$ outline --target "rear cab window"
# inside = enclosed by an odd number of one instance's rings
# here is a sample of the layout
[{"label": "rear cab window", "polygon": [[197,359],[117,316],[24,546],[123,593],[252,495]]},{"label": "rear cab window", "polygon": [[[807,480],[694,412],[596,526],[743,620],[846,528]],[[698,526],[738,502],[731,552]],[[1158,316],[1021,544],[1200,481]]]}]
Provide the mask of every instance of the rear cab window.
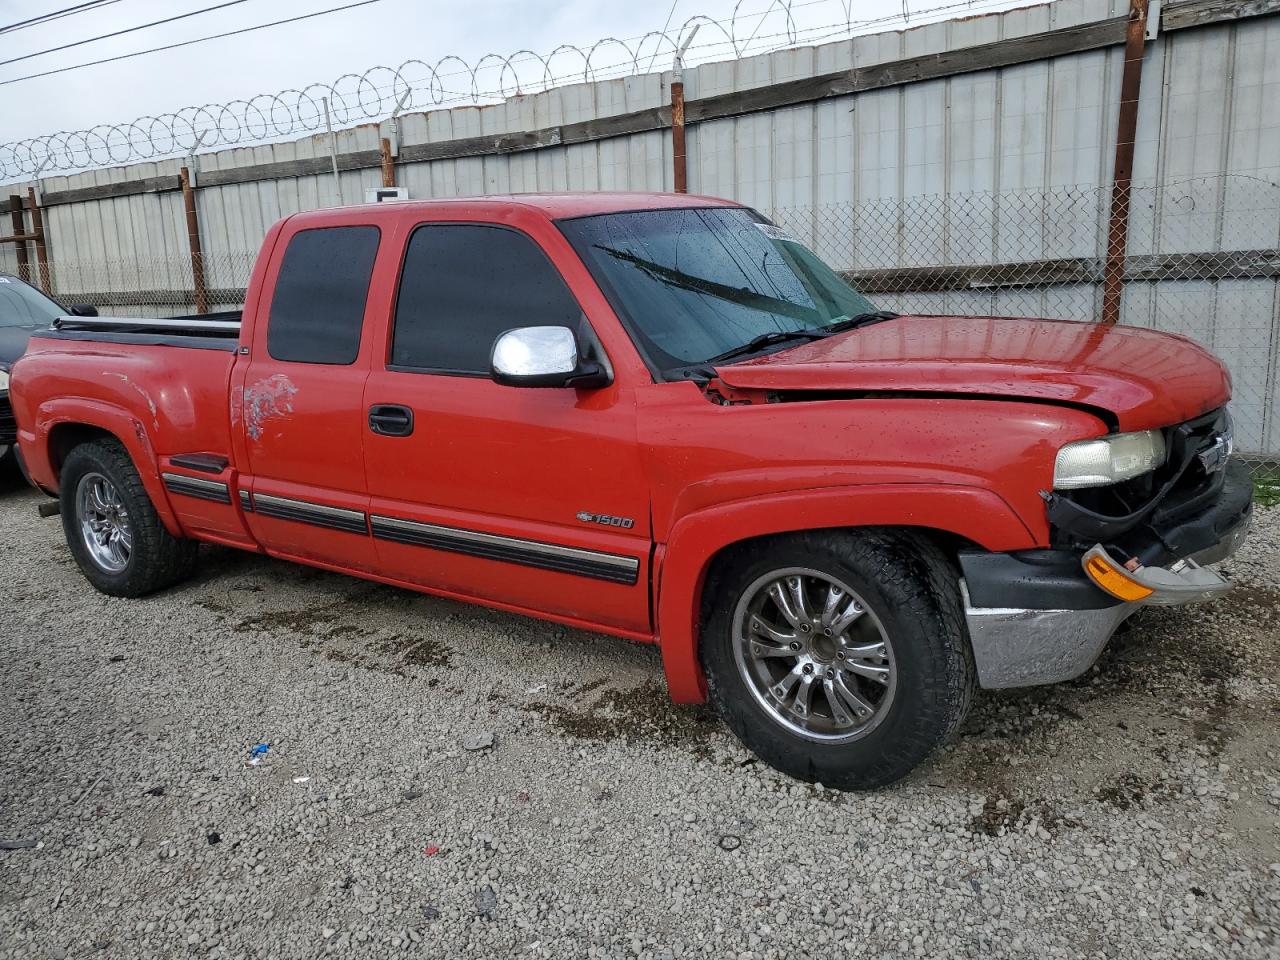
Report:
[{"label": "rear cab window", "polygon": [[359,353],[369,286],[381,234],[376,226],[360,225],[309,229],[298,232],[289,240],[275,283],[268,323],[267,351],[274,360],[316,364],[351,365]]},{"label": "rear cab window", "polygon": [[459,375],[489,376],[493,344],[502,333],[515,328],[533,326],[565,326],[589,338],[581,307],[550,260],[531,237],[503,225],[434,223],[417,226],[410,238],[404,259],[394,317],[389,363],[391,369]]}]

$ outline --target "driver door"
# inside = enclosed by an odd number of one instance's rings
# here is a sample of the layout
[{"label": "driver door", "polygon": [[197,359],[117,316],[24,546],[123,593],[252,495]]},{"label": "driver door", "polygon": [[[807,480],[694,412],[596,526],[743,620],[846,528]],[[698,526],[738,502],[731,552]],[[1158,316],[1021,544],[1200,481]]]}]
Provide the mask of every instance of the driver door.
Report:
[{"label": "driver door", "polygon": [[507,329],[529,326],[569,326],[581,337],[592,337],[590,322],[553,263],[529,234],[497,223],[418,223],[409,238],[384,357],[376,358],[365,388],[364,407],[370,416],[363,443],[370,498],[370,519],[381,567],[392,576],[440,591],[518,609],[550,613],[568,621],[647,636],[650,629],[648,581],[650,553],[649,498],[636,437],[634,394],[614,383],[597,389],[508,387],[489,379],[492,343]]}]

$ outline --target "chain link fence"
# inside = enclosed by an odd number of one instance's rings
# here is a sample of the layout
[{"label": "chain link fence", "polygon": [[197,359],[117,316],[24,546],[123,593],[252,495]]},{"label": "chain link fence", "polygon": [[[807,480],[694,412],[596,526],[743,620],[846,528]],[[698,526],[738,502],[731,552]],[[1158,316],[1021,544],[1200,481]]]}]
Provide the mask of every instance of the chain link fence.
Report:
[{"label": "chain link fence", "polygon": [[[1044,317],[1093,322],[1112,312],[1119,322],[1181,334],[1202,343],[1227,363],[1233,376],[1237,450],[1264,484],[1280,485],[1280,185],[1250,176],[1221,176],[1156,185],[1135,185],[1130,196],[1126,256],[1108,258],[1111,187],[1077,186],[1044,191],[927,196],[768,211],[773,219],[839,270],[881,307],[912,313]],[[54,295],[65,304],[91,303],[105,315],[174,316],[195,311],[190,260],[182,258],[51,263]],[[204,254],[210,311],[241,308],[256,251]]]},{"label": "chain link fence", "polygon": [[[103,316],[130,316],[154,318],[188,315],[197,311],[191,259],[184,255],[178,257],[84,261],[80,260],[52,260],[49,264],[50,289],[53,297],[65,306],[88,304],[95,306]],[[258,253],[254,250],[220,254],[203,254],[205,284],[210,312],[238,310],[243,307],[248,281]],[[37,285],[40,272],[33,262],[27,269],[14,269],[15,273]]]}]

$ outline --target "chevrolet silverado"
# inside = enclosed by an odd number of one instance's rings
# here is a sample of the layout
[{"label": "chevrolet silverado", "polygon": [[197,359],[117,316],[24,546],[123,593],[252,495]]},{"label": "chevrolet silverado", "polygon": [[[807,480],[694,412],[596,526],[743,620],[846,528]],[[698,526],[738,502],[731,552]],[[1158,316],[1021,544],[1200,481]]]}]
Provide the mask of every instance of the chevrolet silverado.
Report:
[{"label": "chevrolet silverado", "polygon": [[959,727],[974,690],[1062,682],[1089,669],[1121,622],[1144,605],[1207,600],[1230,586],[1210,565],[1238,547],[1251,519],[1252,484],[1231,455],[1230,380],[1221,362],[1188,339],[1144,329],[1024,318],[903,316],[879,309],[802,244],[749,208],[713,198],[649,194],[564,194],[382,204],[295,214],[270,228],[253,272],[242,317],[159,320],[63,317],[35,336],[11,375],[20,447],[31,480],[59,502],[68,546],[87,580],[104,593],[137,598],[190,576],[200,542],[224,545],[658,645],[675,702],[712,701],[742,742],[783,772],[843,789],[880,786],[904,776]]}]

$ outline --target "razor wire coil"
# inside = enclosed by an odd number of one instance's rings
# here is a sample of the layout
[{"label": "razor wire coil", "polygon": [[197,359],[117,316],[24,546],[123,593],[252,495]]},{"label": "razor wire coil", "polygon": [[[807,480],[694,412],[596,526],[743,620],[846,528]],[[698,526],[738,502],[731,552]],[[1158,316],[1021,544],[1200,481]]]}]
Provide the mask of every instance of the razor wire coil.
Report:
[{"label": "razor wire coil", "polygon": [[[886,17],[855,19],[855,0],[770,0],[764,9],[744,10],[745,0],[738,0],[728,20],[696,14],[677,26],[625,39],[606,37],[586,46],[563,43],[544,55],[524,48],[507,55],[489,52],[472,62],[450,53],[433,62],[412,58],[395,67],[375,66],[361,72],[349,72],[328,83],[318,83],[216,104],[192,105],[135,119],[0,143],[0,180],[162,159],[191,152],[285,139],[315,133],[324,128],[324,100],[328,101],[332,122],[339,127],[385,118],[398,107],[408,111],[493,102],[547,90],[562,84],[594,81],[649,72],[659,56],[672,56],[696,29],[700,40],[689,52],[701,62],[742,57],[853,34],[868,28],[998,5],[999,0],[954,0],[941,6],[911,11],[904,2],[902,11]],[[834,18],[819,26],[799,28],[795,14],[800,7],[833,6]],[[767,22],[773,29],[761,32]]]}]

